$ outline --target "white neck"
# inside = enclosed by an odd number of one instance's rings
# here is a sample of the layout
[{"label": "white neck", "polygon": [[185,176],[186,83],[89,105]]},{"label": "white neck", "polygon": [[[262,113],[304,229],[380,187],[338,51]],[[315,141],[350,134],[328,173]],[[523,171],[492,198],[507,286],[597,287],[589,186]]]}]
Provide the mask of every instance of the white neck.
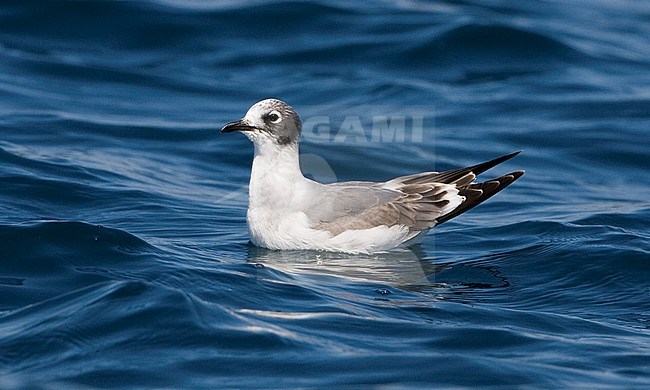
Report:
[{"label": "white neck", "polygon": [[301,185],[306,181],[300,170],[298,144],[292,145],[277,146],[272,140],[258,140],[255,144],[255,151],[251,174],[249,193],[249,207],[257,207],[272,206],[279,209],[286,205],[290,205],[297,191],[297,187]]}]

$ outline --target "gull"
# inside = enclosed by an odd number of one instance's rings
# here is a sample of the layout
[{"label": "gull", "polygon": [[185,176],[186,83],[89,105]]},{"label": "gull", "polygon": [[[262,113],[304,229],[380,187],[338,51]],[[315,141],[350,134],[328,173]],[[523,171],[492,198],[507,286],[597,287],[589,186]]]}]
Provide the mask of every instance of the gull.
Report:
[{"label": "gull", "polygon": [[516,152],[473,166],[441,172],[426,172],[397,177],[385,182],[352,181],[324,184],[305,178],[299,164],[299,144],[302,124],[298,115],[291,106],[277,99],[267,99],[254,104],[241,120],[228,123],[221,129],[221,133],[240,132],[254,143],[254,156],[250,178],[247,223],[250,240],[256,246],[278,250],[316,250],[357,254],[368,254],[406,247],[419,243],[430,229],[467,211],[500,191],[523,175],[525,171],[517,171],[483,182],[475,182],[476,176],[520,153]]}]

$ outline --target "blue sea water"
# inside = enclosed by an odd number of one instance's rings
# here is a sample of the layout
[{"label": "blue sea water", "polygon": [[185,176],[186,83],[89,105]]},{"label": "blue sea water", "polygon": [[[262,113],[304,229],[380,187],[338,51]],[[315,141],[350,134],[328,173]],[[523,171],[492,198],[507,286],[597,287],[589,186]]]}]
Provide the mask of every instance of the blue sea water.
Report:
[{"label": "blue sea water", "polygon": [[[0,6],[0,388],[147,387],[346,387],[355,385],[409,387],[649,388],[650,380],[650,3],[639,1],[384,1],[372,3],[347,1],[62,1],[4,0]],[[249,245],[245,220],[252,147],[242,135],[217,133],[225,122],[240,118],[251,104],[268,96],[285,100],[301,114],[306,125],[302,148],[304,172],[318,180],[386,180],[401,174],[468,166],[518,149],[524,152],[486,176],[525,168],[526,175],[486,203],[435,229],[415,250],[361,256],[302,251],[269,251]],[[372,125],[384,117],[406,122],[383,134]]]}]

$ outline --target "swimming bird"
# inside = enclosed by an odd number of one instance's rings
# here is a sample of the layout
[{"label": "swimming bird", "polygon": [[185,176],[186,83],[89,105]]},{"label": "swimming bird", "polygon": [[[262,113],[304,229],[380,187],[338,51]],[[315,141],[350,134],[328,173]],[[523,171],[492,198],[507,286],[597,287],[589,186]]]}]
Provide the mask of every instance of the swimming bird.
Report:
[{"label": "swimming bird", "polygon": [[222,133],[241,132],[254,143],[254,155],[250,180],[247,219],[249,238],[254,245],[270,249],[287,250],[303,249],[366,254],[385,251],[418,243],[430,229],[467,211],[500,191],[523,175],[525,171],[517,171],[483,182],[475,182],[476,176],[520,153],[516,152],[473,166],[441,172],[426,172],[397,177],[385,182],[354,181],[323,184],[306,178],[301,171],[299,163],[299,145],[302,124],[298,115],[291,106],[277,99],[267,99],[254,104],[241,120],[228,123],[221,129]]}]

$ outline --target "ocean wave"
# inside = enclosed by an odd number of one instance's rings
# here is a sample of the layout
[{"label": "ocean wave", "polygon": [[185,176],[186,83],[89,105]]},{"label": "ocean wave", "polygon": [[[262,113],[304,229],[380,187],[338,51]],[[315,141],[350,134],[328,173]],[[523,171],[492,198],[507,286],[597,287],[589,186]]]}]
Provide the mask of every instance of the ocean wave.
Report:
[{"label": "ocean wave", "polygon": [[[519,2],[385,2],[370,8],[359,2],[151,0],[143,1],[64,1],[10,0],[0,6],[0,367],[0,388],[41,387],[352,387],[357,386],[486,387],[648,387],[648,260],[647,139],[647,83],[639,72],[647,62],[647,6],[629,2],[526,4]],[[525,149],[519,157],[486,177],[524,168],[527,174],[511,187],[470,212],[436,228],[412,251],[356,256],[309,251],[269,251],[250,245],[246,227],[246,203],[253,147],[243,136],[218,135],[221,124],[242,117],[250,104],[271,95],[291,103],[303,117],[328,116],[334,132],[343,117],[357,117],[366,131],[377,117],[423,115],[422,136],[403,139],[358,139],[335,142],[304,135],[303,171],[319,180],[386,180],[402,174],[467,166],[500,154]]]},{"label": "ocean wave", "polygon": [[505,25],[493,25],[467,24],[456,27],[437,35],[425,42],[417,44],[403,53],[405,62],[421,66],[429,66],[433,65],[458,68],[462,70],[469,67],[484,70],[492,68],[504,68],[525,70],[527,72],[545,67],[588,60],[588,56],[554,38],[543,34]]}]

